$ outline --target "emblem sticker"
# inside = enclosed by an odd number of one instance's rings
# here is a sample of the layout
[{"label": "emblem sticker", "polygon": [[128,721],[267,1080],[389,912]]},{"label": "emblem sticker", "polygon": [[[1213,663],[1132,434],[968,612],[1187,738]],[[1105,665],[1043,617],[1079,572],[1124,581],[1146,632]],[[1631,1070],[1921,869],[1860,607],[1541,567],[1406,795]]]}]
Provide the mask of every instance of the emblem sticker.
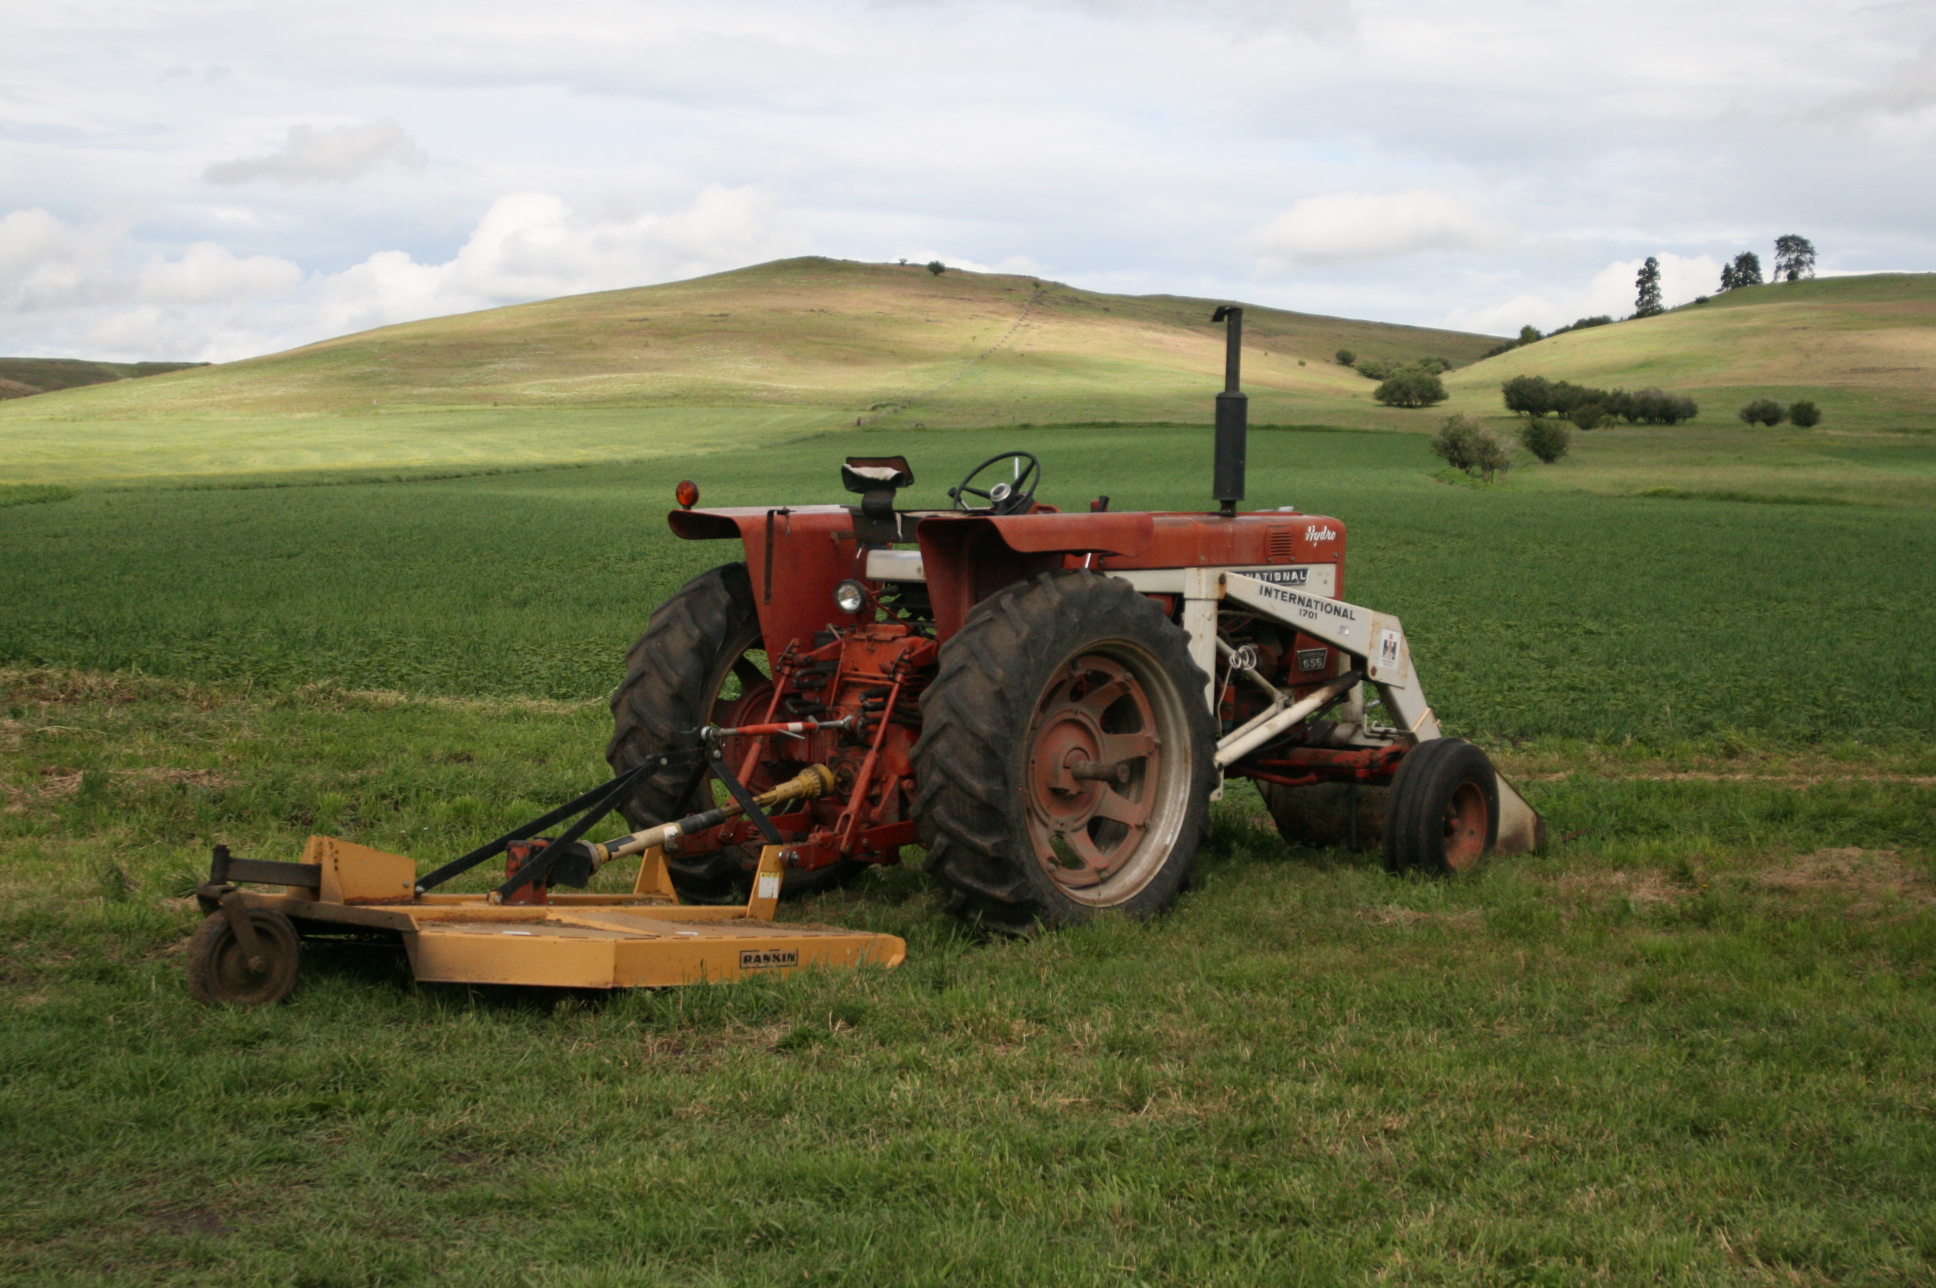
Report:
[{"label": "emblem sticker", "polygon": [[1246,570],[1243,575],[1274,584],[1301,587],[1308,585],[1310,568],[1306,567],[1289,567],[1281,568]]},{"label": "emblem sticker", "polygon": [[1326,668],[1328,661],[1328,650],[1324,648],[1297,650],[1296,657],[1298,670],[1305,673],[1320,672]]},{"label": "emblem sticker", "polygon": [[1376,666],[1381,670],[1386,670],[1396,673],[1402,671],[1401,637],[1397,631],[1387,629],[1379,631],[1376,646]]},{"label": "emblem sticker", "polygon": [[742,971],[798,966],[798,950],[768,950],[742,950],[740,954],[740,967]]}]

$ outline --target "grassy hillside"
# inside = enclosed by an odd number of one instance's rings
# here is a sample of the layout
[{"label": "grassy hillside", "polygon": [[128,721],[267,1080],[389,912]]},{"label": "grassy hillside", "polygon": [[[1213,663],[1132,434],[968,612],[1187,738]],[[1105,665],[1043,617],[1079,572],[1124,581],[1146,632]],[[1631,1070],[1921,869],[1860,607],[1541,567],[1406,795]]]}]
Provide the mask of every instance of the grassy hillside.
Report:
[{"label": "grassy hillside", "polygon": [[1529,374],[1610,388],[1654,386],[1691,393],[1703,407],[1700,423],[1732,422],[1736,409],[1751,398],[1815,399],[1825,411],[1823,430],[1936,430],[1936,274],[1887,274],[1770,285],[1741,289],[1658,316],[1559,335],[1464,368],[1446,378],[1454,409],[1494,414],[1502,411],[1498,385],[1514,375]]},{"label": "grassy hillside", "polygon": [[65,389],[144,377],[203,366],[208,364],[163,362],[113,363],[66,359],[0,357],[0,399],[18,398]]},{"label": "grassy hillside", "polygon": [[[389,327],[266,357],[168,376],[136,387],[100,387],[0,409],[0,482],[66,482],[325,469],[408,472],[646,456],[663,451],[771,443],[773,437],[868,423],[934,427],[1026,422],[1203,419],[1222,375],[1222,328],[1208,322],[1216,301],[1104,295],[1033,279],[801,258],[679,283],[567,298]],[[1432,355],[1469,363],[1496,342],[1490,337],[1249,308],[1246,382],[1260,423],[1374,414],[1367,381],[1330,360],[1338,348],[1400,360]]]}]

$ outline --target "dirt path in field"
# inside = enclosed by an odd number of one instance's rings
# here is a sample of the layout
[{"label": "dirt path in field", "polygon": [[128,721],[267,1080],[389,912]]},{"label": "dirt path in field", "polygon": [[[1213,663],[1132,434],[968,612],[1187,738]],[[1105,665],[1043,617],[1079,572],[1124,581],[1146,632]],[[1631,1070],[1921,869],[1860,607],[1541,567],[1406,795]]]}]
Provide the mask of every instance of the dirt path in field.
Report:
[{"label": "dirt path in field", "polygon": [[1028,319],[1045,294],[1044,288],[1037,286],[1017,316],[999,337],[946,380],[935,386],[895,403],[875,414],[858,417],[855,422],[856,426],[863,426],[906,411],[923,398],[932,396],[950,387],[965,377],[978,365],[1008,345],[1013,336]]}]

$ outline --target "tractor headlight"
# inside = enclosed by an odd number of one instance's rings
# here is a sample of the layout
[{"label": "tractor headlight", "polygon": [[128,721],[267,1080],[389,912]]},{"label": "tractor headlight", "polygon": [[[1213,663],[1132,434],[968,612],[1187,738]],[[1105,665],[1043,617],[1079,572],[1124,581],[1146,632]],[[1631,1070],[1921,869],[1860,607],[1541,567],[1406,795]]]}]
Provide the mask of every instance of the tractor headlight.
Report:
[{"label": "tractor headlight", "polygon": [[840,612],[851,615],[859,613],[867,603],[868,595],[864,586],[856,580],[848,579],[839,583],[834,592],[834,602]]}]

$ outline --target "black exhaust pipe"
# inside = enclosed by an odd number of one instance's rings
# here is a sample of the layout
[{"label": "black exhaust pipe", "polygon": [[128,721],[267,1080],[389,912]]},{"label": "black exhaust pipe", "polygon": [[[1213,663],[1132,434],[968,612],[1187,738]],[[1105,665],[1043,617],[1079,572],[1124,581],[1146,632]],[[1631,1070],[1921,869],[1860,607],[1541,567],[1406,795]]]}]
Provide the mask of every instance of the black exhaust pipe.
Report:
[{"label": "black exhaust pipe", "polygon": [[1217,307],[1211,322],[1226,321],[1227,333],[1225,389],[1217,395],[1215,419],[1214,497],[1220,504],[1219,514],[1225,517],[1235,517],[1236,503],[1244,498],[1247,443],[1247,396],[1239,389],[1242,340],[1242,306],[1226,305]]}]

